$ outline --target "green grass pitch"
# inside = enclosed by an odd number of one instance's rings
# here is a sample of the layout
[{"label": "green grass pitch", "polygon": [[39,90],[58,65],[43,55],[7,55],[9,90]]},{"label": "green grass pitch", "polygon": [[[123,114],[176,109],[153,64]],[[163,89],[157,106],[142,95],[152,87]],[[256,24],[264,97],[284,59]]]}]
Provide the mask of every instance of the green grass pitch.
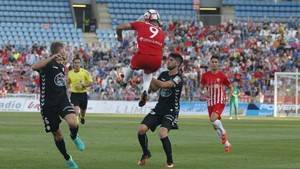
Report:
[{"label": "green grass pitch", "polygon": [[[180,129],[176,131],[171,131],[170,136],[173,147],[173,152],[175,169],[300,169],[300,119],[294,118],[283,119],[265,118],[246,118],[239,120],[232,120],[224,119],[223,123],[229,134],[231,142],[233,146],[233,152],[226,154],[223,151],[223,146],[218,143],[215,133],[208,121],[207,117],[195,116],[182,116],[180,119]],[[79,165],[81,169],[157,169],[164,168],[165,156],[157,133],[148,132],[149,146],[152,153],[152,157],[144,167],[137,166],[137,160],[140,158],[141,152],[136,135],[136,129],[143,117],[140,115],[120,115],[88,114],[86,119],[87,124],[84,126],[80,126],[80,135],[87,145],[87,149],[83,152],[77,151],[71,141],[67,127],[64,121],[61,126],[64,132],[66,144],[69,152]],[[0,169],[65,169],[65,162],[56,148],[51,135],[44,132],[42,120],[39,113],[0,113]]]}]

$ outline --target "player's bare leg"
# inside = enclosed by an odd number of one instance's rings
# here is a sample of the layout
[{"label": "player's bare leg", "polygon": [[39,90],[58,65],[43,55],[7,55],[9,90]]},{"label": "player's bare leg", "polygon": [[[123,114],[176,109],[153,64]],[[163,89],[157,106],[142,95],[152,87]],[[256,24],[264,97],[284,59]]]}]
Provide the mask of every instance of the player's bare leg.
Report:
[{"label": "player's bare leg", "polygon": [[143,151],[143,153],[139,161],[138,160],[138,165],[142,166],[146,164],[146,160],[150,158],[151,158],[151,154],[148,148],[148,139],[146,134],[149,129],[146,125],[142,124],[138,127],[138,139],[140,144]]},{"label": "player's bare leg", "polygon": [[142,91],[143,91],[139,102],[139,106],[142,107],[146,104],[148,97],[148,93],[150,85],[152,78],[153,74],[152,76],[152,73],[148,74],[144,72],[143,75],[143,87]]},{"label": "player's bare leg", "polygon": [[215,130],[216,130],[216,132],[222,144],[224,144],[224,150],[225,152],[229,152],[231,151],[231,147],[232,147],[228,139],[228,135],[227,135],[226,131],[223,126],[221,120],[219,120],[219,115],[217,113],[213,112],[210,118],[211,121]]},{"label": "player's bare leg", "polygon": [[162,142],[163,148],[167,157],[167,162],[165,166],[168,168],[172,168],[174,167],[172,155],[172,148],[171,143],[168,136],[168,129],[164,127],[162,127],[159,129],[159,133],[161,141]]}]

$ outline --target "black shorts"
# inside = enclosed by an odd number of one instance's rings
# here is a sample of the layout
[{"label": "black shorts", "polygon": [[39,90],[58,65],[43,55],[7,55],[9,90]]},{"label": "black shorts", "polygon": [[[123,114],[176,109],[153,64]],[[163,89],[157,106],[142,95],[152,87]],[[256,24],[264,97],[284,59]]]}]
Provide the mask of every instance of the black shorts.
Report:
[{"label": "black shorts", "polygon": [[88,99],[87,93],[71,93],[70,99],[72,104],[75,106],[79,106],[81,109],[85,110],[87,109],[87,105]]},{"label": "black shorts", "polygon": [[73,113],[75,113],[74,109],[70,102],[68,98],[65,98],[58,104],[54,106],[48,107],[45,104],[42,108],[41,106],[41,113],[44,123],[46,133],[47,132],[54,132],[58,130],[59,129],[59,125],[61,121],[61,118],[63,118],[67,115]]},{"label": "black shorts", "polygon": [[178,129],[177,120],[177,118],[172,114],[166,114],[160,115],[162,114],[157,113],[152,110],[149,114],[146,115],[141,123],[142,124],[144,124],[154,132],[157,126],[164,127],[168,129],[169,130],[174,129]]}]

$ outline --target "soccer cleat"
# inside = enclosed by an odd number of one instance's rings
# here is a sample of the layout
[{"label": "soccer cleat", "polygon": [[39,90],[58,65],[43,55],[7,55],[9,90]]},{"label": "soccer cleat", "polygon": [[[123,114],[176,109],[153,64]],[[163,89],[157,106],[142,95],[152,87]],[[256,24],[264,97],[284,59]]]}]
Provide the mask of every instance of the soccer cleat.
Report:
[{"label": "soccer cleat", "polygon": [[144,91],[143,92],[140,99],[139,103],[139,107],[143,107],[146,103],[147,99],[147,93],[148,92]]},{"label": "soccer cleat", "polygon": [[227,153],[231,152],[232,148],[232,147],[230,143],[228,145],[224,146],[224,152]]},{"label": "soccer cleat", "polygon": [[75,145],[78,150],[83,151],[85,149],[85,145],[83,141],[82,141],[78,135],[77,136],[73,141]]},{"label": "soccer cleat", "polygon": [[228,139],[228,137],[226,133],[225,133],[221,135],[221,143],[224,144],[225,144]]},{"label": "soccer cleat", "polygon": [[138,165],[143,166],[146,164],[146,160],[150,158],[151,158],[151,154],[149,150],[147,154],[143,154],[140,160],[138,161]]},{"label": "soccer cleat", "polygon": [[70,156],[69,160],[66,161],[66,164],[69,169],[75,169],[79,168],[75,161],[73,160],[71,156]]},{"label": "soccer cleat", "polygon": [[86,119],[82,118],[80,119],[80,123],[84,125],[85,124],[85,120]]},{"label": "soccer cleat", "polygon": [[172,163],[168,163],[164,166],[167,168],[173,168],[174,166],[174,164]]}]

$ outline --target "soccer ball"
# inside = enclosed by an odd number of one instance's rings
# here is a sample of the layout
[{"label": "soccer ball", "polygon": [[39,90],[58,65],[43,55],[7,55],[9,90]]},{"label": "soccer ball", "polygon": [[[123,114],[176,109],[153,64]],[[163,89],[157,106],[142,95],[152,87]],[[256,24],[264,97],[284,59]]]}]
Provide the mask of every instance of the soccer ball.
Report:
[{"label": "soccer ball", "polygon": [[144,20],[155,20],[159,22],[160,18],[160,17],[159,13],[155,10],[153,9],[151,9],[147,11],[144,13]]}]

